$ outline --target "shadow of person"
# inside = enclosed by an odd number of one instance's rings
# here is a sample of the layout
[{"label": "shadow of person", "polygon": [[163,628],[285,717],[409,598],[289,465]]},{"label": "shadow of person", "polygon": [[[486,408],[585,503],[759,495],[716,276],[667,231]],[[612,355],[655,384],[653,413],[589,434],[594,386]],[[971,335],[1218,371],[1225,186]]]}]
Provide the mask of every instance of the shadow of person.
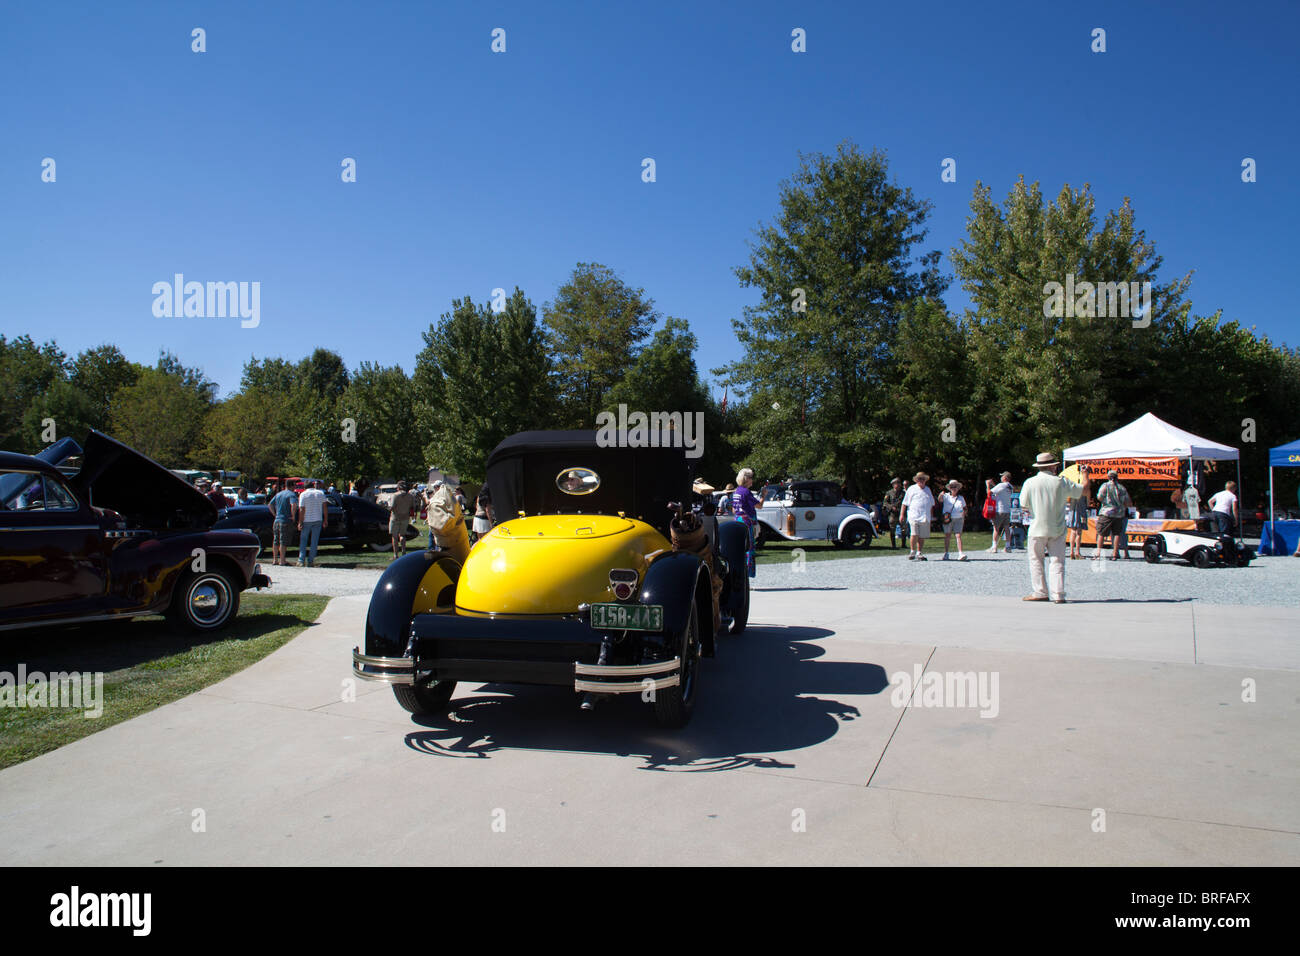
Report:
[{"label": "shadow of person", "polygon": [[406,746],[424,754],[478,759],[515,749],[598,754],[639,758],[643,770],[713,772],[751,767],[792,769],[797,764],[774,757],[814,746],[834,737],[841,723],[860,717],[859,708],[838,698],[881,693],[889,685],[886,671],[876,663],[820,661],[826,650],[815,642],[834,634],[825,628],[751,625],[742,636],[725,639],[717,658],[702,660],[696,708],[691,723],[680,731],[655,727],[648,705],[635,693],[603,700],[594,713],[579,711],[575,694],[562,688],[488,684],[478,686],[488,694],[455,700],[445,715],[414,718],[425,729],[407,734]]}]

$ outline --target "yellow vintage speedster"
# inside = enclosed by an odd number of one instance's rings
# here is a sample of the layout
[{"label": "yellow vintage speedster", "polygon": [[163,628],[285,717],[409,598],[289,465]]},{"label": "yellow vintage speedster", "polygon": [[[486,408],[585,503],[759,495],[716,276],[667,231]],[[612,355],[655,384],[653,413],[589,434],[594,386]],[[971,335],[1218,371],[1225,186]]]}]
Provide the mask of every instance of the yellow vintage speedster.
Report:
[{"label": "yellow vintage speedster", "polygon": [[744,560],[749,531],[733,519],[703,519],[707,545],[685,548],[681,517],[675,526],[673,504],[689,506],[692,495],[687,461],[681,448],[602,447],[593,432],[525,432],[504,440],[489,456],[486,480],[498,518],[513,514],[479,539],[463,564],[437,549],[408,555],[390,564],[371,598],[363,650],[353,649],[354,673],[364,679],[389,681],[400,704],[414,714],[436,713],[447,708],[458,681],[558,685],[573,689],[588,710],[604,695],[636,693],[652,704],[659,723],[680,727],[689,720],[696,700],[700,657],[714,657],[721,632],[742,633],[749,614],[749,581]]}]

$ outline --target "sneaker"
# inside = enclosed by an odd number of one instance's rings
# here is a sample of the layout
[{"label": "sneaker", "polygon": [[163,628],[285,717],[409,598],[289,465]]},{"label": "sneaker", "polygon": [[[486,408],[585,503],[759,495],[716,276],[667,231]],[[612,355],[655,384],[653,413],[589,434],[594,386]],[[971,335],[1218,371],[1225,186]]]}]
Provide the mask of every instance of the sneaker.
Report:
[{"label": "sneaker", "polygon": [[1063,604],[1067,603],[1065,597],[1058,597],[1052,599],[1052,603]]},{"label": "sneaker", "polygon": [[990,553],[997,553],[997,548],[996,544],[985,550]]},{"label": "sneaker", "polygon": [[909,553],[908,559],[911,560],[915,560],[917,556],[913,553]]},{"label": "sneaker", "polygon": [[947,561],[951,558],[949,558],[949,554],[950,553],[946,552],[942,555],[942,559],[943,561]]},{"label": "sneaker", "polygon": [[928,559],[923,555],[918,555],[916,560],[923,561],[927,561]]},{"label": "sneaker", "polygon": [[957,560],[964,562],[969,561],[969,557],[965,554],[961,554]]}]

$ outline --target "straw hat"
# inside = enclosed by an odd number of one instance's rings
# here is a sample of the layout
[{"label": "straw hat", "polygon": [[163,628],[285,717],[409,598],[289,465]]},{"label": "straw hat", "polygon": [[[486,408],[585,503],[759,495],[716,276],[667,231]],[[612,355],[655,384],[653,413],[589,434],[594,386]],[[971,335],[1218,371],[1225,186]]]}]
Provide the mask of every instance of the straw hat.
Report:
[{"label": "straw hat", "polygon": [[1045,452],[1037,455],[1036,461],[1033,463],[1033,467],[1039,469],[1056,466],[1061,463],[1054,458],[1053,454],[1049,452]]}]

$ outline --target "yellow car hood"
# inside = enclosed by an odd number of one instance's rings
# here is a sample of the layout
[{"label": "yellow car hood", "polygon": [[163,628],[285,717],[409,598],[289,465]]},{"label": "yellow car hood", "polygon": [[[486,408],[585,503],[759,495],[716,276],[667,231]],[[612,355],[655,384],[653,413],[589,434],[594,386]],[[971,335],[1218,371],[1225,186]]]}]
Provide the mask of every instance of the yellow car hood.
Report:
[{"label": "yellow car hood", "polygon": [[477,542],[466,561],[456,587],[456,610],[474,613],[538,615],[572,613],[582,604],[615,600],[608,578],[611,568],[632,569],[643,575],[649,554],[672,547],[662,534],[646,523],[633,519],[601,515],[540,515],[503,522]]}]

